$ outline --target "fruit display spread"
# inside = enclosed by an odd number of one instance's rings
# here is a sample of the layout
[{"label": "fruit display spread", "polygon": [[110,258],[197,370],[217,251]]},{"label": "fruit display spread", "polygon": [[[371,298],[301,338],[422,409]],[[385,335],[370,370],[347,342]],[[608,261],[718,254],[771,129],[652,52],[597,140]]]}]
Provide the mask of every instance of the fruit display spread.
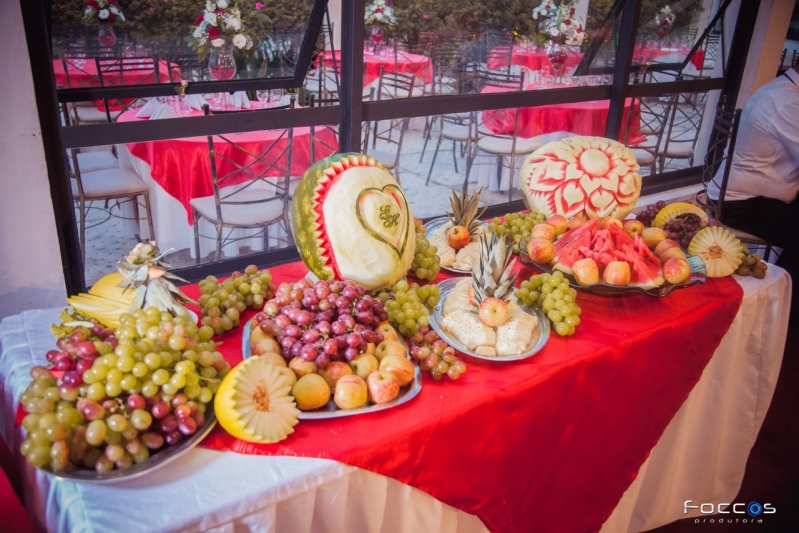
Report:
[{"label": "fruit display spread", "polygon": [[463,279],[450,291],[443,305],[441,327],[474,353],[484,356],[510,356],[524,352],[537,338],[540,331],[536,317],[524,311],[518,304],[513,294],[516,276],[512,271],[516,261],[512,258],[512,242],[493,233],[489,233],[480,237],[478,262],[472,267],[472,277]]},{"label": "fruit display spread", "polygon": [[482,189],[469,196],[465,185],[459,195],[454,189],[450,201],[453,213],[448,215],[449,221],[434,231],[430,237],[430,244],[437,249],[441,265],[463,271],[469,271],[479,255],[479,247],[478,240],[484,231],[483,223],[479,218],[486,208],[479,210],[479,202]]},{"label": "fruit display spread", "polygon": [[124,468],[147,461],[150,455],[188,439],[206,426],[206,412],[221,380],[231,370],[212,341],[213,329],[207,326],[199,327],[182,304],[192,302],[169,280],[181,280],[169,272],[155,243],[141,243],[119,265],[119,273],[96,284],[90,294],[68,299],[74,311],[61,313],[62,324],[53,326],[57,348],[45,354],[51,368],[35,366],[30,373],[33,379],[19,400],[27,414],[21,422],[27,433],[20,450],[31,465],[55,472],[71,472],[86,469],[102,472]]}]

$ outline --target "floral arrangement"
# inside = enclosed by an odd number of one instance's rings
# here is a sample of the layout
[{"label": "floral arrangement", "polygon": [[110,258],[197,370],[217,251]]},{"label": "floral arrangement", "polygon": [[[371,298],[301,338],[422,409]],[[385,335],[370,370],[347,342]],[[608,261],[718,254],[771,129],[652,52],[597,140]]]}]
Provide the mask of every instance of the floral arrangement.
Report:
[{"label": "floral arrangement", "polygon": [[670,6],[666,5],[659,10],[655,17],[655,22],[659,29],[662,28],[668,30],[673,24],[675,20],[675,16],[671,10]]},{"label": "floral arrangement", "polygon": [[197,51],[201,60],[207,55],[211,47],[225,49],[229,38],[234,48],[250,50],[253,46],[251,38],[243,32],[241,14],[236,0],[208,0],[203,14],[198,17],[195,22],[196,26],[193,32],[187,39],[188,44]]},{"label": "floral arrangement", "polygon": [[87,0],[86,8],[84,12],[84,19],[87,24],[92,24],[96,22],[113,24],[117,22],[124,22],[125,18],[122,12],[119,8],[116,0]]},{"label": "floral arrangement", "polygon": [[373,2],[367,5],[365,9],[365,24],[382,24],[388,26],[393,26],[397,21],[396,16],[394,15],[390,0],[373,0]]},{"label": "floral arrangement", "polygon": [[566,45],[581,44],[585,41],[586,35],[583,26],[574,19],[575,9],[573,6],[573,1],[564,2],[558,6],[551,0],[544,0],[541,5],[533,9],[533,18],[538,20],[540,16],[542,20],[539,24],[539,30],[543,33],[553,42]]}]

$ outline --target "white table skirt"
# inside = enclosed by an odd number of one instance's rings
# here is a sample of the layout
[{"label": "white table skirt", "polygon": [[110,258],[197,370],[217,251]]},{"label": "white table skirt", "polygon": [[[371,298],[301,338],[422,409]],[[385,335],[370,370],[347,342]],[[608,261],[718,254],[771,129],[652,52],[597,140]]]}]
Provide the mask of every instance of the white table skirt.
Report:
[{"label": "white table skirt", "polygon": [[[116,145],[120,167],[133,169],[144,181],[148,186],[150,191],[149,195],[156,239],[160,249],[165,251],[171,248],[175,250],[189,249],[193,259],[195,255],[194,228],[189,223],[185,207],[152,178],[150,165],[145,161],[131,154],[126,145]],[[241,247],[249,247],[254,251],[264,251],[263,240],[261,235],[251,238],[245,238],[225,246],[222,251],[228,256],[237,255]],[[279,226],[275,225],[269,228],[270,247],[280,247],[280,239],[285,240],[286,234]],[[215,239],[200,237],[200,253],[203,258],[215,250]],[[211,237],[216,235],[215,226],[202,218],[199,225],[201,236]],[[261,230],[237,229],[231,233],[232,238],[242,238],[256,233]],[[259,183],[251,187],[251,189],[259,188],[274,191],[274,186]],[[146,221],[141,224],[141,235],[147,235],[147,226]],[[227,236],[229,230],[225,229],[223,234]]]},{"label": "white table skirt", "polygon": [[[197,447],[174,462],[136,479],[107,485],[85,484],[58,479],[24,466],[26,502],[43,529],[53,532],[141,531],[146,533],[167,531],[262,532],[376,531],[406,533],[425,531],[472,533],[487,531],[480,519],[444,504],[425,493],[384,476],[328,460],[303,458],[250,456],[219,452]],[[644,531],[684,517],[683,501],[716,503],[733,502],[742,482],[746,461],[771,400],[779,372],[786,336],[791,282],[784,270],[771,266],[765,279],[736,278],[744,288],[744,299],[739,312],[698,383],[668,427],[604,527],[603,532]],[[16,400],[29,382],[28,371],[33,364],[44,362],[44,354],[54,344],[48,329],[59,309],[31,311],[5,319],[0,326],[0,379],[3,386],[0,425],[12,450],[18,450],[22,429],[13,427]]]}]

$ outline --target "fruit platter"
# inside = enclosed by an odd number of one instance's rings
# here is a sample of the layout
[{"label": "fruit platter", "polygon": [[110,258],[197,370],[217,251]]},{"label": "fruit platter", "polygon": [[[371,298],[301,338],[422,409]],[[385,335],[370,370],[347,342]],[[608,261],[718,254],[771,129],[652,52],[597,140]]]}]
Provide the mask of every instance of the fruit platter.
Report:
[{"label": "fruit platter", "polygon": [[486,231],[486,225],[478,219],[486,209],[478,209],[482,188],[470,196],[464,187],[459,195],[454,189],[450,201],[453,213],[446,216],[434,219],[425,224],[425,236],[431,247],[434,247],[440,260],[441,268],[452,273],[461,274],[468,274],[471,270],[472,263],[478,260],[479,252],[478,238]]},{"label": "fruit platter", "polygon": [[[421,372],[418,366],[414,366],[413,379],[409,383],[399,386],[393,399],[380,403],[372,403],[351,409],[340,409],[332,397],[322,406],[310,411],[303,411],[297,416],[301,420],[326,419],[370,413],[395,407],[409,401],[420,393],[422,385]],[[367,387],[373,386],[375,390],[370,396],[379,398],[381,389],[384,395],[393,396],[394,385],[400,385],[384,374],[376,373],[376,377],[370,381],[369,376],[372,372],[379,369],[379,359],[374,369],[369,366],[371,358],[362,357],[351,366],[356,373],[365,374]],[[253,336],[253,327],[259,327],[254,318],[246,323],[242,338],[242,354],[245,359],[259,356],[253,354],[253,345],[250,340]],[[407,352],[407,346],[401,337],[397,339]],[[389,350],[381,350],[380,355],[386,356]],[[366,355],[374,355],[374,350],[369,350],[373,352]],[[325,372],[325,377],[331,374]],[[297,362],[293,367],[298,368]],[[335,385],[332,392],[335,393]]]}]

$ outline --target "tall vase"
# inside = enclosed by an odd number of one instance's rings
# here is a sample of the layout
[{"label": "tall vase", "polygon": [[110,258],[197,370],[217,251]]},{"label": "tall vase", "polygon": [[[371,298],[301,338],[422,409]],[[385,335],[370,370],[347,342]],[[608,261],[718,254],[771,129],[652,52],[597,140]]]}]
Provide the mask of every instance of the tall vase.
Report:
[{"label": "tall vase", "polygon": [[233,52],[233,48],[232,44],[226,41],[222,46],[218,47],[212,46],[209,55],[209,74],[212,79],[216,81],[225,81],[234,78],[237,72],[237,67]]},{"label": "tall vase", "polygon": [[547,50],[547,56],[553,68],[553,83],[561,83],[562,73],[568,58],[567,49],[559,43],[551,42]]},{"label": "tall vase", "polygon": [[383,26],[380,24],[373,24],[371,30],[370,34],[370,38],[374,46],[373,49],[373,55],[378,55],[379,48],[384,39],[385,35]]},{"label": "tall vase", "polygon": [[115,34],[113,29],[113,25],[108,23],[100,23],[99,27],[98,40],[100,46],[105,47],[111,47],[115,45],[117,41],[117,38]]}]

